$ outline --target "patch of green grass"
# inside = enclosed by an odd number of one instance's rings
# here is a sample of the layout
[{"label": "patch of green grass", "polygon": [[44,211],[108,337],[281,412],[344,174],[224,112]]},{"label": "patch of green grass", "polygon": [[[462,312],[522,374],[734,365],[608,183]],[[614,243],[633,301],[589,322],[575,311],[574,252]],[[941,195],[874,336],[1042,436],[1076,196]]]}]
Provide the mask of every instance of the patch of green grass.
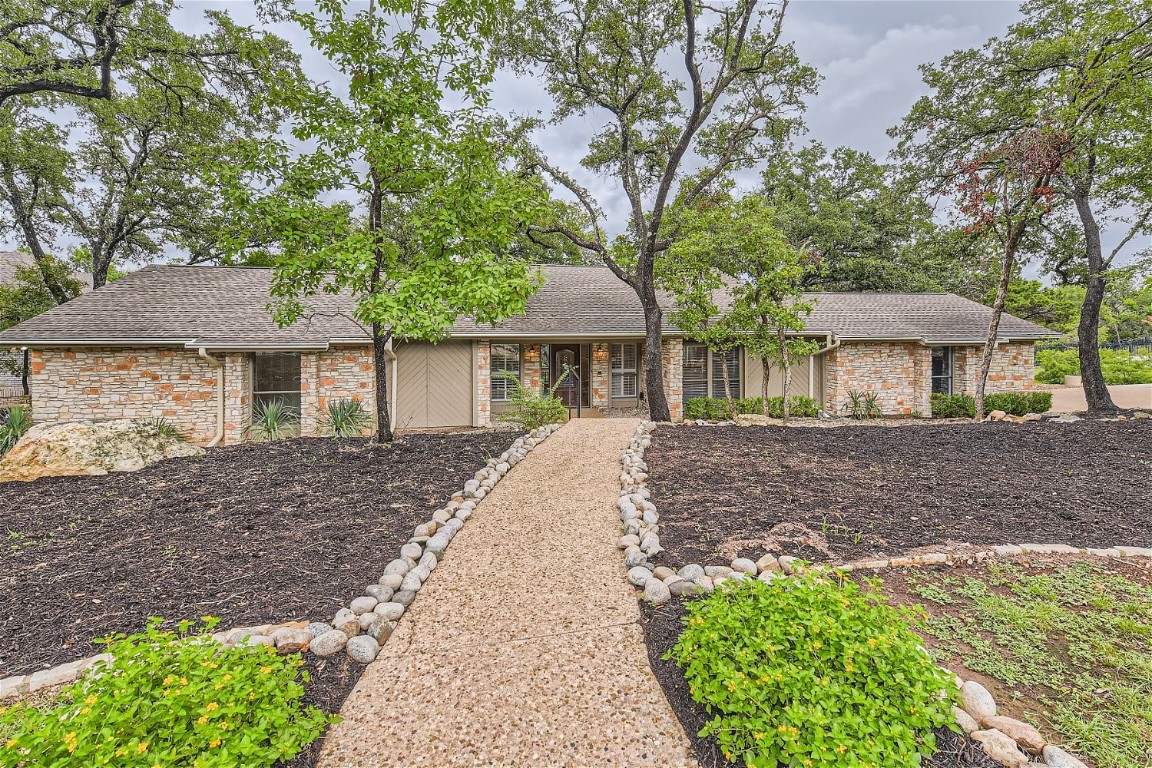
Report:
[{"label": "patch of green grass", "polygon": [[1109,768],[1152,768],[1152,587],[1129,579],[1094,562],[1084,561],[1054,570],[1033,573],[1013,564],[989,563],[984,575],[962,579],[926,572],[909,578],[909,592],[925,600],[929,616],[920,628],[937,641],[936,657],[943,662],[960,661],[969,669],[995,678],[1042,703],[1047,725],[1064,736],[1071,747]]}]

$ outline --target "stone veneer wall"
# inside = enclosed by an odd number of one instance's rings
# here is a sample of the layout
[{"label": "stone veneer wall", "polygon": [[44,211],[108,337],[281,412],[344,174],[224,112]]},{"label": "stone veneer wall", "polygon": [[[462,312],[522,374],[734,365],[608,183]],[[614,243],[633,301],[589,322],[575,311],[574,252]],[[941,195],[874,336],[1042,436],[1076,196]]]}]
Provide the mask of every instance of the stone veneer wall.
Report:
[{"label": "stone veneer wall", "polygon": [[[683,386],[682,382],[683,366],[683,340],[679,338],[665,338],[662,343],[661,355],[662,359],[663,382],[670,412],[670,417],[673,422],[679,422],[683,420]],[[637,363],[640,371],[644,371],[644,366],[642,361]]]},{"label": "stone veneer wall", "polygon": [[610,403],[610,352],[608,343],[599,342],[591,344],[590,387],[591,406],[596,407],[608,407]]},{"label": "stone veneer wall", "polygon": [[251,354],[238,352],[216,357],[224,357],[225,387],[225,432],[223,443],[227,445],[243,442],[252,416],[252,380],[253,370]]},{"label": "stone veneer wall", "polygon": [[492,422],[491,379],[491,355],[490,342],[486,341],[474,342],[475,384],[476,388],[475,409],[476,426],[483,427],[490,426]]},{"label": "stone veneer wall", "polygon": [[[1030,390],[1034,388],[1035,364],[1035,345],[1030,342],[1011,342],[998,345],[993,355],[986,389],[987,393]],[[974,395],[983,350],[981,346],[955,347],[954,360],[954,392]]]},{"label": "stone veneer wall", "polygon": [[[330,401],[340,399],[359,399],[367,411],[374,416],[375,412],[374,364],[372,347],[358,347],[336,348],[320,352],[301,354],[301,434],[306,435],[317,435],[321,433],[320,416],[326,412]],[[365,435],[373,434],[375,419],[372,424],[363,431]]]},{"label": "stone veneer wall", "polygon": [[216,394],[217,370],[193,351],[181,349],[145,348],[34,349],[31,356],[31,369],[34,413],[38,422],[89,420],[165,418],[175,425],[194,443],[210,442],[216,431]]},{"label": "stone veneer wall", "polygon": [[838,413],[844,412],[849,398],[848,392],[852,390],[876,393],[882,412],[887,415],[909,415],[915,412],[928,415],[930,410],[931,348],[916,342],[847,342],[827,354],[826,366],[826,407]]},{"label": "stone veneer wall", "polygon": [[522,346],[521,383],[533,392],[540,393],[543,388],[541,358],[541,344],[527,344]]}]

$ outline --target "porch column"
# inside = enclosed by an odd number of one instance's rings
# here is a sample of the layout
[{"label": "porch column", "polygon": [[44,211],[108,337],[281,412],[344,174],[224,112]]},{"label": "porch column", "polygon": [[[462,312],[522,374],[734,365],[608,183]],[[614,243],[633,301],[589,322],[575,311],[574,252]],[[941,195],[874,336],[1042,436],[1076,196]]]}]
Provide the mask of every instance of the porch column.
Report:
[{"label": "porch column", "polygon": [[590,387],[591,395],[591,406],[596,407],[609,407],[610,376],[609,367],[609,347],[607,343],[593,343],[591,347]]},{"label": "porch column", "polygon": [[491,426],[491,381],[490,342],[486,340],[481,340],[473,343],[473,356],[475,387],[474,426],[481,427]]},{"label": "porch column", "polygon": [[679,338],[665,338],[662,343],[662,369],[665,392],[669,407],[670,417],[673,422],[679,422],[683,420],[683,340]]}]

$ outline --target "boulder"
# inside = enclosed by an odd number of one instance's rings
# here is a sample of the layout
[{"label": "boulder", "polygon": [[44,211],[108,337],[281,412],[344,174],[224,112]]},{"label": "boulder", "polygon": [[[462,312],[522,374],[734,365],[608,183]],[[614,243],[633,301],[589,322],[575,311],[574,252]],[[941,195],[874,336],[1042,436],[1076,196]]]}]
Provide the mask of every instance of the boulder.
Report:
[{"label": "boulder", "polygon": [[1044,763],[1051,768],[1087,768],[1086,764],[1074,756],[1062,749],[1052,745],[1048,745],[1043,748],[1042,755]]},{"label": "boulder", "polygon": [[978,722],[982,722],[997,715],[996,703],[992,695],[985,687],[974,681],[967,681],[962,685],[960,690],[963,709]]},{"label": "boulder", "polygon": [[1017,744],[1028,752],[1034,754],[1040,754],[1047,742],[1039,730],[1029,724],[1007,716],[995,716],[986,718],[981,722],[986,728],[998,730],[1013,739]]},{"label": "boulder", "polygon": [[1003,420],[1007,417],[1007,413],[1002,410],[993,410],[987,415],[987,420],[992,421],[999,421]]},{"label": "boulder", "polygon": [[1024,768],[1029,762],[1028,756],[1021,751],[1014,740],[1005,734],[994,729],[976,731],[971,734],[971,738],[980,744],[984,751],[995,760],[1007,768]]},{"label": "boulder", "polygon": [[204,455],[204,450],[176,436],[168,435],[154,424],[126,419],[98,422],[69,422],[47,423],[33,426],[0,461],[0,481],[30,481],[41,477],[73,475],[103,475],[112,472],[127,472],[136,471],[164,459]]}]

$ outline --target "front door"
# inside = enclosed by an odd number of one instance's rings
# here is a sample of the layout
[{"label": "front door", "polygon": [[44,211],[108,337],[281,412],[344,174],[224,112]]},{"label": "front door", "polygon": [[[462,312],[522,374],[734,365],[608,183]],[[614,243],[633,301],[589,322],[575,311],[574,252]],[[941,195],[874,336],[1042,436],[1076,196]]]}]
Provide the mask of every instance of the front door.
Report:
[{"label": "front door", "polygon": [[578,345],[551,345],[552,358],[550,369],[552,373],[552,385],[556,387],[555,395],[568,407],[572,408],[576,407],[579,395],[579,377],[580,349]]}]

